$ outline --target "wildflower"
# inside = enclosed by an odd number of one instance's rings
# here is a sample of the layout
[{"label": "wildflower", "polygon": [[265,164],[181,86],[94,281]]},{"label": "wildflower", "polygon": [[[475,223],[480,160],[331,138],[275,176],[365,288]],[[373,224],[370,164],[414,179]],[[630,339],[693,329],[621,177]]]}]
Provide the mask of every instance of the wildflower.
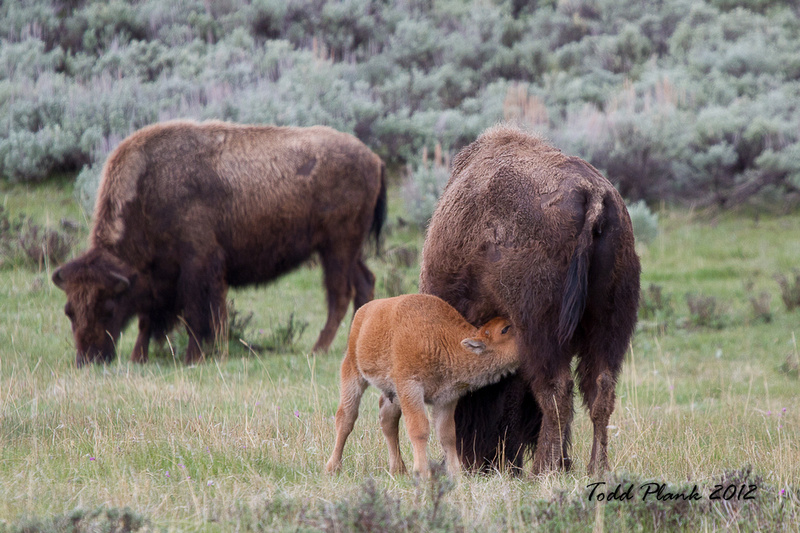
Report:
[{"label": "wildflower", "polygon": [[94,457],[90,457],[89,459],[90,461],[94,461],[97,459]]},{"label": "wildflower", "polygon": [[169,471],[166,471],[166,475],[165,473],[166,477],[170,478],[168,477],[170,477]]},{"label": "wildflower", "polygon": [[298,418],[300,418],[300,414],[299,410],[296,409],[294,412],[294,415]]},{"label": "wildflower", "polygon": [[214,485],[214,481],[212,480],[208,480],[207,485],[208,486],[212,486]]}]

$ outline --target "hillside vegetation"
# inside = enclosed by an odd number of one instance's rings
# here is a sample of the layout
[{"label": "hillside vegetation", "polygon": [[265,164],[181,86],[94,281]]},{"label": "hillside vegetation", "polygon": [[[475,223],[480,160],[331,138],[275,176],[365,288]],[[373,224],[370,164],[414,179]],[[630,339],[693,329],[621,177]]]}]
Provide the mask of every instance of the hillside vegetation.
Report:
[{"label": "hillside vegetation", "polygon": [[766,0],[666,0],[645,3],[626,0],[497,1],[423,0],[385,2],[374,0],[272,0],[174,1],[24,0],[0,4],[0,174],[12,181],[40,181],[57,172],[79,172],[79,192],[88,208],[92,202],[100,166],[111,149],[133,130],[160,120],[179,117],[297,125],[325,124],[357,135],[391,164],[421,165],[422,151],[438,145],[446,156],[474,139],[484,128],[502,120],[518,120],[548,135],[561,149],[584,157],[606,173],[628,200],[685,200],[724,207],[754,200],[758,208],[784,208],[795,204],[800,190],[800,55],[800,17],[794,3]]}]

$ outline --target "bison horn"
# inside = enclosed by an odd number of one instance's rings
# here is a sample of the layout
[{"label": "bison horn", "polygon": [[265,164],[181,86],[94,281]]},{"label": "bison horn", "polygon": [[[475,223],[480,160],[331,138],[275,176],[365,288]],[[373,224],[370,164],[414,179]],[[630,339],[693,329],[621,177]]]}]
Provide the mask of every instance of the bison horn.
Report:
[{"label": "bison horn", "polygon": [[114,287],[114,293],[119,294],[125,291],[130,287],[130,283],[129,279],[122,275],[117,273],[111,272],[111,276],[117,281]]}]

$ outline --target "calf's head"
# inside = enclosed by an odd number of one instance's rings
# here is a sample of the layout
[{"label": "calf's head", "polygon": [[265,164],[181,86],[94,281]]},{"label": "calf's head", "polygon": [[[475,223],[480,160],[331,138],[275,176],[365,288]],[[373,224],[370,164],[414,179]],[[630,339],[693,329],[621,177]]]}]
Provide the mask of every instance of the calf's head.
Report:
[{"label": "calf's head", "polygon": [[78,368],[89,362],[104,363],[111,362],[117,353],[115,347],[119,338],[121,329],[132,314],[130,297],[132,284],[136,277],[112,258],[93,252],[89,252],[56,270],[52,277],[54,284],[66,292],[67,300],[64,313],[70,318],[77,351],[76,362]]},{"label": "calf's head", "polygon": [[518,353],[516,341],[516,332],[511,323],[507,320],[497,316],[478,329],[477,334],[473,337],[464,339],[461,344],[468,350],[479,355],[486,355],[495,354],[507,359],[518,358]]}]

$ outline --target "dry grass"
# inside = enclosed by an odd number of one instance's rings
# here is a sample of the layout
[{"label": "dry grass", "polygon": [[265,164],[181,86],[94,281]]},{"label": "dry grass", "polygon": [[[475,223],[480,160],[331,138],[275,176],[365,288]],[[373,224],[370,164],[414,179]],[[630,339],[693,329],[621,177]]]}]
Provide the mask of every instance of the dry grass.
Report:
[{"label": "dry grass", "polygon": [[[325,320],[319,268],[304,268],[266,288],[236,291],[236,308],[253,315],[251,328],[269,330],[293,316],[310,324],[298,344],[300,352],[257,355],[241,351],[189,368],[162,354],[144,367],[128,363],[136,329],[128,328],[120,342],[120,357],[110,366],[76,370],[68,320],[62,314],[63,294],[49,283],[47,274],[16,268],[0,272],[0,531],[30,516],[41,520],[67,515],[77,508],[130,508],[153,527],[186,530],[356,529],[354,510],[369,509],[373,520],[389,520],[378,511],[393,508],[409,530],[430,530],[445,515],[447,530],[608,530],[633,528],[624,516],[643,521],[643,529],[759,529],[776,527],[796,531],[800,483],[800,416],[796,374],[782,370],[782,364],[796,355],[797,314],[776,309],[771,322],[750,322],[751,310],[741,279],[753,279],[757,290],[779,294],[771,274],[797,262],[800,218],[792,217],[752,223],[735,220],[687,224],[668,214],[661,234],[649,249],[642,249],[644,284],[657,283],[676,306],[668,328],[642,326],[630,351],[617,389],[618,399],[610,433],[610,464],[618,477],[639,484],[649,480],[675,485],[698,484],[704,500],[686,507],[626,502],[604,508],[587,501],[590,424],[578,398],[573,437],[574,472],[531,479],[499,475],[462,477],[452,489],[420,486],[412,477],[392,478],[386,471],[388,458],[377,418],[377,394],[371,388],[364,397],[361,415],[345,450],[342,474],[330,478],[321,472],[333,444],[339,365],[348,328],[342,327],[328,356],[305,356]],[[685,292],[707,293],[727,303],[729,321],[723,329],[683,327],[689,311],[683,306]],[[709,494],[725,475],[751,465],[760,499],[731,506],[708,501]],[[393,229],[387,248],[406,246],[421,250],[421,236],[414,231]],[[370,263],[379,278],[393,265],[371,258]],[[431,518],[439,490],[442,515]],[[406,435],[401,438],[405,458],[412,456]],[[433,442],[432,456],[442,458],[438,445]]]}]

